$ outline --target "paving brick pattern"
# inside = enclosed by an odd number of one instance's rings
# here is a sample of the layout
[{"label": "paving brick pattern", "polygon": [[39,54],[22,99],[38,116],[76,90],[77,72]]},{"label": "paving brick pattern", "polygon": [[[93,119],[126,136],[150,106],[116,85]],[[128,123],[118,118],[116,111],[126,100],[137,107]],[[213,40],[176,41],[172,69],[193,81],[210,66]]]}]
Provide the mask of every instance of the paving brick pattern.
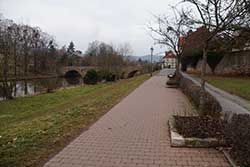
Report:
[{"label": "paving brick pattern", "polygon": [[155,76],[143,84],[113,108],[97,122],[91,126],[89,130],[83,133],[48,162],[45,165],[45,167],[166,167],[173,166],[180,167],[187,166],[218,167],[229,166],[221,153],[214,149],[171,148],[167,121],[170,115],[178,111],[183,110],[183,107],[189,107],[186,97],[178,90],[165,88],[166,77],[162,76]]}]

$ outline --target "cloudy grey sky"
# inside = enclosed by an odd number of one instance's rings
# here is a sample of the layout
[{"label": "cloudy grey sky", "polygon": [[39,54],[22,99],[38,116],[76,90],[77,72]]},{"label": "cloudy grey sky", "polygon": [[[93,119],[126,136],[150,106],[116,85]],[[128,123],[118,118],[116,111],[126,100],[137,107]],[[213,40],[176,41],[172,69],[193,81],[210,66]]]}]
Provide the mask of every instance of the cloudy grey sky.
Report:
[{"label": "cloudy grey sky", "polygon": [[[18,23],[22,23],[29,24],[33,26],[39,26],[44,31],[54,36],[59,46],[67,44],[72,40],[75,44],[77,49],[85,51],[90,41],[97,40],[102,41],[116,45],[126,42],[130,43],[134,51],[134,55],[141,56],[149,54],[149,48],[153,43],[152,39],[148,36],[145,26],[150,19],[152,19],[152,13],[157,14],[168,13],[168,5],[173,5],[178,1],[174,0],[0,0],[0,13],[2,13],[4,17],[11,19]],[[155,52],[159,52],[166,49],[155,46]]]}]

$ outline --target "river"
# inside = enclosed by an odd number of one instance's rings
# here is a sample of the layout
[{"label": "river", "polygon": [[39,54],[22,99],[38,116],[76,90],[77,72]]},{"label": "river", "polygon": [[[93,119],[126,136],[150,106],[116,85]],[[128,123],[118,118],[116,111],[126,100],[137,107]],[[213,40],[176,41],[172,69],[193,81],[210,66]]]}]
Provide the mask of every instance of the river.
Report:
[{"label": "river", "polygon": [[[69,77],[67,78],[60,77],[56,78],[40,79],[28,80],[24,80],[16,81],[15,85],[13,89],[13,97],[20,97],[29,96],[42,93],[47,92],[48,89],[56,89],[69,87],[83,84],[83,79],[80,77]],[[5,99],[1,93],[1,89],[0,91],[0,101]]]}]

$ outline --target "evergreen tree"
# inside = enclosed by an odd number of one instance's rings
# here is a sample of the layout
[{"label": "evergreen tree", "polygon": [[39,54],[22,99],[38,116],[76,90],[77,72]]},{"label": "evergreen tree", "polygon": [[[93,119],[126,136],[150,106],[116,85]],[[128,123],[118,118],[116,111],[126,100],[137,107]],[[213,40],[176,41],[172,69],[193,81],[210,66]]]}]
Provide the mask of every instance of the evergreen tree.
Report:
[{"label": "evergreen tree", "polygon": [[75,56],[74,51],[75,53],[75,46],[73,42],[74,41],[71,41],[67,49],[68,60],[68,64],[69,66],[73,66],[75,63],[74,62]]},{"label": "evergreen tree", "polygon": [[74,41],[71,41],[67,49],[67,52],[72,53],[76,52],[75,51],[75,46],[73,42]]}]

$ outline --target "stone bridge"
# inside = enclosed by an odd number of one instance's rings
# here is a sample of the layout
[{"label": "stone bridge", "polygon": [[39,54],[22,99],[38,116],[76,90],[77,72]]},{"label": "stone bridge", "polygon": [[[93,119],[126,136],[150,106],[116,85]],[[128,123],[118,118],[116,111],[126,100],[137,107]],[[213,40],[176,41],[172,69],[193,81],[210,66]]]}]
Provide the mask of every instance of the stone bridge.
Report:
[{"label": "stone bridge", "polygon": [[84,77],[86,73],[89,69],[96,69],[96,67],[88,66],[67,66],[62,68],[61,67],[60,74],[60,75],[66,77],[75,76],[79,76]]},{"label": "stone bridge", "polygon": [[122,71],[123,71],[121,75],[121,78],[124,79],[133,77],[140,74],[144,73],[142,66],[127,66],[129,67],[124,67]]},{"label": "stone bridge", "polygon": [[[65,77],[76,76],[84,77],[88,70],[93,69],[98,69],[97,67],[91,66],[69,66],[61,68],[60,73],[60,75]],[[124,67],[122,71],[121,78],[124,79],[134,77],[136,75],[143,73],[143,68],[140,66],[131,66],[127,67]]]}]

